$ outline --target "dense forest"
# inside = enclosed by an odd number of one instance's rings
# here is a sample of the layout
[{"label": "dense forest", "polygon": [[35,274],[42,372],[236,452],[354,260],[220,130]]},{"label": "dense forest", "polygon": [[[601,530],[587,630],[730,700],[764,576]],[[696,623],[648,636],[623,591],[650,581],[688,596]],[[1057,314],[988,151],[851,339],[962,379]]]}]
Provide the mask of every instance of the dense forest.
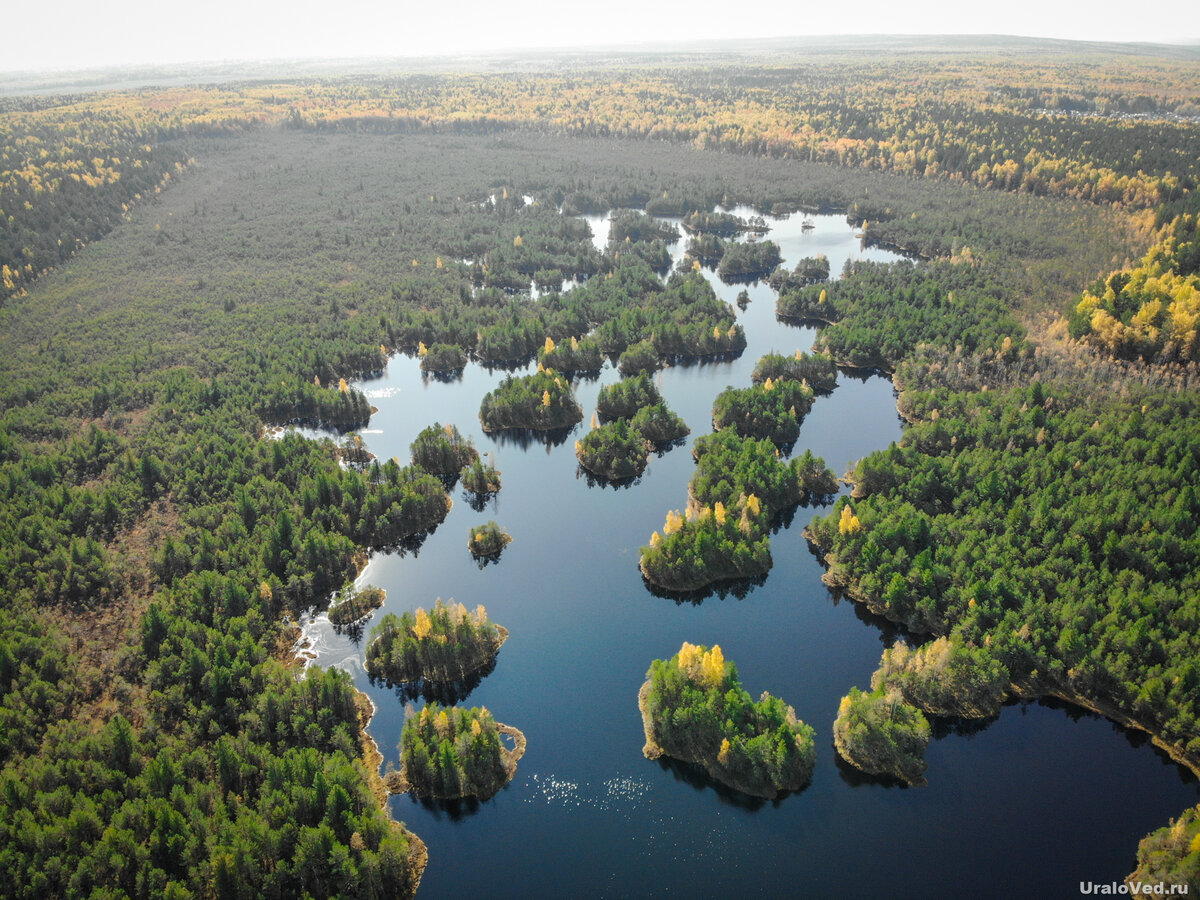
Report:
[{"label": "dense forest", "polygon": [[[849,727],[886,732],[913,777],[921,717],[982,715],[1006,696],[1056,695],[1144,728],[1178,760],[1200,767],[1197,521],[1195,181],[1200,163],[1200,91],[1193,59],[1060,51],[1051,59],[916,54],[892,61],[826,54],[771,67],[736,64],[525,74],[390,76],[9,98],[0,102],[0,874],[15,896],[406,896],[416,888],[425,859],[421,842],[380,808],[379,758],[363,732],[368,715],[344,672],[295,669],[290,622],[348,585],[373,547],[414,546],[447,515],[446,484],[427,468],[364,459],[347,466],[339,445],[274,431],[287,422],[357,429],[372,409],[348,381],[382,369],[392,352],[418,353],[430,373],[540,359],[542,372],[512,379],[480,408],[484,429],[552,428],[581,421],[570,377],[608,359],[632,376],[678,361],[727,357],[746,347],[734,313],[691,268],[661,277],[669,234],[651,215],[687,216],[703,264],[725,261],[731,277],[769,276],[770,242],[716,244],[755,226],[708,215],[722,202],[774,213],[843,209],[870,241],[905,248],[928,262],[854,266],[833,282],[817,263],[774,275],[781,315],[822,320],[821,357],[762,359],[758,385],[730,398],[730,427],[698,440],[689,503],[641,553],[648,580],[678,591],[766,572],[772,523],[796,503],[838,488],[819,458],[778,459],[776,444],[736,432],[737,422],[787,425],[775,401],[783,383],[824,391],[834,362],[893,371],[909,427],[902,442],[855,465],[854,492],[809,527],[835,586],[931,643],[885,655],[870,691],[852,695]],[[416,767],[434,795],[486,794],[501,783],[489,717],[457,711],[423,721],[429,765]],[[1197,885],[1196,815],[1193,810],[1143,843],[1138,871]],[[435,427],[413,454],[481,495],[500,486],[460,434]],[[801,744],[761,748],[740,731],[713,765],[744,774],[763,764],[803,775]],[[629,433],[674,425],[644,382],[629,382],[601,416],[629,420]],[[577,214],[621,208],[621,237],[598,251]],[[792,725],[778,700],[764,715],[775,731]]]}]

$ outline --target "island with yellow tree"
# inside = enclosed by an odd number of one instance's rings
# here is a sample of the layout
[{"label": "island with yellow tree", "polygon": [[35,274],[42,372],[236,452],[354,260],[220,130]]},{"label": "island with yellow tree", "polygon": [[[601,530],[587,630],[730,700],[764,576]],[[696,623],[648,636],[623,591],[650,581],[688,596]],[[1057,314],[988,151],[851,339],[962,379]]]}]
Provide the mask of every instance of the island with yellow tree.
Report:
[{"label": "island with yellow tree", "polygon": [[[387,786],[393,794],[409,791],[419,796],[441,799],[476,798],[482,800],[490,799],[513,778],[526,744],[524,735],[516,728],[499,723],[486,708],[443,707],[431,702],[417,715],[407,719],[401,734],[401,769],[387,777]],[[511,738],[514,747],[505,747],[501,735]]]},{"label": "island with yellow tree", "polygon": [[810,779],[815,763],[814,730],[796,717],[794,709],[765,691],[756,703],[740,684],[735,663],[725,660],[719,644],[709,648],[684,642],[679,652],[668,660],[654,660],[638,695],[646,741],[643,751],[650,760],[668,756],[702,766],[712,778],[749,795],[773,799],[783,792],[801,789]]},{"label": "island with yellow tree", "polygon": [[472,614],[462,603],[444,603],[439,597],[430,611],[421,608],[401,615],[387,614],[371,632],[365,656],[365,664],[369,675],[396,684],[423,681],[438,683],[457,683],[490,666],[508,636],[508,630],[488,620],[485,608],[480,604]]}]

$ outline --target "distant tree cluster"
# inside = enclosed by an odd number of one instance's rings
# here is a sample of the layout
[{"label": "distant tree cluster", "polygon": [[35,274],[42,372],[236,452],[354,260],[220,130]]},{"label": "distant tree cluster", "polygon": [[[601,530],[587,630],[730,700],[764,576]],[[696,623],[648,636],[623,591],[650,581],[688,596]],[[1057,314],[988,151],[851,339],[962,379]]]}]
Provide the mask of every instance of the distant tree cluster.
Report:
[{"label": "distant tree cluster", "polygon": [[1200,322],[1200,214],[1192,213],[1178,216],[1162,229],[1158,240],[1136,267],[1113,273],[1084,293],[1071,316],[1071,331],[1074,337],[1084,337],[1113,355],[1163,362],[1191,362],[1200,360],[1200,342],[1196,328]]}]

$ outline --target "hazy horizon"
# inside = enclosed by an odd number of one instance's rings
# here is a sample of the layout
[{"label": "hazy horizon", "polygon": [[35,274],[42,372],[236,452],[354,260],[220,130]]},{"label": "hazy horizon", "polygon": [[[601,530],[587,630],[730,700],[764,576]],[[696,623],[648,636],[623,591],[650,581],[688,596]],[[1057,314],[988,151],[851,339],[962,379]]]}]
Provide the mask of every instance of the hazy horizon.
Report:
[{"label": "hazy horizon", "polygon": [[406,9],[372,0],[348,0],[333,11],[310,0],[286,5],[275,0],[250,5],[221,0],[186,17],[163,17],[162,8],[145,0],[126,0],[113,8],[69,0],[56,10],[54,27],[11,43],[0,62],[2,73],[50,73],[126,67],[239,65],[259,63],[457,58],[465,56],[644,50],[671,45],[681,48],[701,42],[877,36],[1019,37],[1122,44],[1147,43],[1176,46],[1200,43],[1200,34],[1179,35],[1180,25],[1194,31],[1194,7],[1178,0],[1150,3],[1134,21],[1084,15],[1060,2],[1017,0],[998,15],[985,9],[948,10],[923,0],[903,7],[878,0],[864,0],[848,12],[841,7],[806,9],[801,15],[778,0],[770,0],[737,17],[715,2],[689,6],[684,12],[618,0],[596,8],[542,7],[525,0],[496,5],[470,0],[449,7]]}]

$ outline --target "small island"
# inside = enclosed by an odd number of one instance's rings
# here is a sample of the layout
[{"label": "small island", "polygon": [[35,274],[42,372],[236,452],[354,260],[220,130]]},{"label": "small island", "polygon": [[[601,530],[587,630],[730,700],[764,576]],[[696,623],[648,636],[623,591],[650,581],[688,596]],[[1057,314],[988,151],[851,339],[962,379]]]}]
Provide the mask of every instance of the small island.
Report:
[{"label": "small island", "polygon": [[548,430],[568,427],[582,420],[583,413],[570,388],[569,382],[562,376],[550,370],[543,369],[531,375],[507,378],[493,391],[488,393],[482,400],[479,415],[484,431],[489,432],[508,429]]},{"label": "small island", "polygon": [[471,527],[468,548],[473,556],[477,558],[497,559],[503,550],[512,540],[512,536],[503,531],[497,523],[492,520],[483,525]]},{"label": "small island", "polygon": [[386,594],[383,589],[373,586],[368,586],[356,590],[352,588],[342,593],[330,606],[327,615],[331,623],[337,626],[347,626],[365,619],[368,615],[383,604]]},{"label": "small island", "polygon": [[897,689],[876,689],[869,693],[854,688],[842,699],[834,726],[834,740],[837,751],[844,760],[867,774],[891,777],[915,786],[926,785],[924,752],[930,740],[931,732],[929,722],[920,710],[906,702]]},{"label": "small island", "polygon": [[780,461],[776,447],[767,439],[744,438],[729,428],[696,439],[693,449],[698,464],[689,485],[689,501],[684,513],[668,512],[662,534],[656,531],[640,552],[639,567],[645,579],[659,589],[674,592],[690,592],[714,583],[758,577],[773,566],[769,546],[769,529],[776,515],[802,502],[833,493],[838,488],[834,474],[811,451],[785,465]]},{"label": "small island", "polygon": [[801,421],[811,408],[815,393],[806,383],[790,380],[774,381],[768,377],[761,385],[740,389],[728,388],[716,398],[713,408],[713,422],[717,429],[732,427],[742,436],[767,439],[780,447],[790,447],[799,437]]},{"label": "small island", "polygon": [[653,532],[648,545],[640,549],[639,568],[646,580],[662,590],[677,592],[695,591],[713,583],[753,578],[766,573],[773,565],[766,525],[762,520],[761,504],[755,495],[736,500],[729,509],[720,500],[713,506],[689,507],[686,515],[675,511],[668,512],[662,533]]},{"label": "small island", "polygon": [[726,283],[750,282],[765,278],[771,274],[780,263],[782,258],[778,246],[771,240],[728,244],[717,269],[718,276]]},{"label": "small island", "polygon": [[770,518],[791,507],[837,491],[837,479],[821,458],[808,451],[787,463],[781,461],[775,445],[767,440],[740,436],[732,429],[724,429],[696,439],[692,445],[697,467],[689,484],[690,505],[703,506],[722,501],[728,506],[741,495],[758,497]]},{"label": "small island", "polygon": [[443,427],[440,423],[435,423],[421,431],[410,446],[413,464],[435,475],[456,475],[466,466],[478,460],[479,455],[472,442],[461,434],[456,426],[449,424]]},{"label": "small island", "polygon": [[398,616],[388,613],[371,631],[365,656],[365,665],[369,675],[396,685],[421,681],[436,683],[459,683],[492,665],[500,648],[507,639],[508,631],[490,621],[482,604],[472,614],[460,603],[445,604],[439,597],[429,612],[422,608]]},{"label": "small island", "polygon": [[647,374],[658,370],[662,364],[654,344],[651,340],[645,339],[629,345],[621,354],[618,360],[618,370],[622,375],[627,377],[642,374]]},{"label": "small island", "polygon": [[[525,736],[515,728],[498,723],[486,708],[442,707],[434,701],[405,722],[400,739],[401,769],[387,778],[387,786],[392,793],[411,792],[421,797],[444,799],[476,798],[480,800],[490,799],[513,778],[526,745]],[[513,750],[503,746],[501,734],[514,740]]]},{"label": "small island", "polygon": [[762,216],[753,216],[747,221],[736,215],[724,212],[709,212],[693,211],[683,218],[681,225],[688,233],[713,235],[724,238],[731,238],[743,232],[766,233],[769,229]]},{"label": "small island", "polygon": [[767,353],[758,360],[752,374],[751,379],[754,384],[762,384],[770,379],[776,383],[785,380],[807,382],[814,392],[820,394],[828,394],[836,388],[838,374],[835,362],[831,355],[818,353],[809,355],[797,350],[793,357],[775,353]]},{"label": "small island", "polygon": [[638,477],[645,470],[651,446],[642,434],[622,418],[616,421],[594,428],[582,439],[575,442],[576,455],[582,467],[598,477],[612,481],[622,481]]},{"label": "small island", "polygon": [[690,434],[690,429],[680,417],[668,408],[663,401],[642,408],[635,413],[630,421],[630,426],[653,444],[660,445],[680,440]]},{"label": "small island", "polygon": [[486,464],[478,458],[461,470],[460,476],[464,489],[478,496],[484,496],[498,492],[501,487],[500,472],[492,465]]},{"label": "small island", "polygon": [[700,234],[689,240],[684,260],[685,264],[688,259],[697,260],[704,266],[714,266],[719,264],[729,243],[714,234]]},{"label": "small island", "polygon": [[735,664],[724,659],[720,646],[709,648],[684,642],[679,652],[669,660],[654,660],[638,695],[646,741],[643,753],[652,760],[665,755],[702,766],[713,779],[752,796],[774,799],[782,792],[798,790],[809,782],[815,764],[814,729],[797,719],[791,706],[765,692],[756,703],[740,685]]},{"label": "small island", "polygon": [[768,279],[769,285],[778,293],[782,294],[789,291],[794,291],[806,286],[828,281],[830,273],[830,264],[828,258],[822,254],[815,257],[807,257],[800,259],[791,272],[782,267],[775,270]]},{"label": "small island", "polygon": [[453,344],[434,344],[428,347],[420,343],[418,349],[418,355],[420,359],[419,367],[423,372],[434,373],[445,373],[461,371],[467,363],[467,355],[461,348]]},{"label": "small island", "polygon": [[633,417],[644,407],[661,403],[663,399],[648,374],[641,373],[621,380],[613,384],[602,387],[597,398],[597,412],[602,421]]},{"label": "small island", "polygon": [[813,285],[800,286],[782,285],[776,304],[776,313],[779,318],[790,320],[815,321],[831,324],[837,322],[841,317],[841,312],[834,298],[830,297],[829,290],[819,284]]},{"label": "small island", "polygon": [[679,230],[671,223],[659,221],[652,216],[638,210],[625,209],[616,212],[611,218],[609,237],[610,244],[626,242],[651,242],[657,240],[672,244],[680,239]]},{"label": "small island", "polygon": [[556,344],[551,337],[547,337],[543,347],[538,353],[538,358],[544,369],[570,373],[575,372],[597,373],[603,365],[603,356],[599,343],[591,338],[581,341],[574,337]]}]

